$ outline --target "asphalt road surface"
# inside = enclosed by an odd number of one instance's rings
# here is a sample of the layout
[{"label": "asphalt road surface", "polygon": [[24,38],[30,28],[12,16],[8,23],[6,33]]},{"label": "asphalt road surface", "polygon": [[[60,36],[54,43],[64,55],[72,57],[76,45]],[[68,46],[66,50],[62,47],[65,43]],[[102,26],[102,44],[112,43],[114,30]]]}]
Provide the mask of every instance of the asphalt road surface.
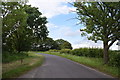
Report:
[{"label": "asphalt road surface", "polygon": [[40,54],[41,54],[45,56],[45,62],[40,66],[36,68],[21,76],[18,78],[112,78],[112,77],[101,72],[97,71],[93,69],[80,64],[72,61],[68,59],[53,55],[47,54],[37,53]]}]

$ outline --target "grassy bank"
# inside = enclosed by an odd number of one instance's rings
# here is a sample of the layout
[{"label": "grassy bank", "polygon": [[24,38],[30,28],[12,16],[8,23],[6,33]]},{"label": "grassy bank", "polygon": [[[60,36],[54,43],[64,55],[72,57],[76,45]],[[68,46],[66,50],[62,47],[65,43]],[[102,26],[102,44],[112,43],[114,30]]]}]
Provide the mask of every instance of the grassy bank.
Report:
[{"label": "grassy bank", "polygon": [[18,57],[16,60],[11,60],[11,62],[6,63],[6,60],[3,64],[2,62],[2,78],[15,78],[19,76],[32,69],[40,65],[41,65],[44,60],[44,56],[37,54],[34,53],[36,52],[28,52],[26,57],[23,58],[22,63],[21,61]]},{"label": "grassy bank", "polygon": [[67,54],[61,53],[63,54],[56,52],[42,52],[45,53],[55,55],[64,57],[79,63],[82,64],[83,64],[90,67],[105,73],[110,75],[114,77],[120,77],[118,74],[120,72],[117,67],[112,67],[108,65],[103,65],[103,61],[102,58],[93,58],[80,56],[70,55],[72,54]]}]

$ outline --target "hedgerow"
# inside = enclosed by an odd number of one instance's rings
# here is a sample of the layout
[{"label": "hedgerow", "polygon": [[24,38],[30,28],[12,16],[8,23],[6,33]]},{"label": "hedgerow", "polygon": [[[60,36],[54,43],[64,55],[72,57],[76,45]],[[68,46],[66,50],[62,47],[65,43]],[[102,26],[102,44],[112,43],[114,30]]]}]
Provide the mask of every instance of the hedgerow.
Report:
[{"label": "hedgerow", "polygon": [[[78,56],[92,57],[95,58],[103,58],[103,49],[101,48],[78,48],[80,49],[76,49],[72,50],[68,49],[57,50],[57,52],[68,54],[70,54]],[[120,51],[115,51],[109,50],[109,63],[107,63],[111,66],[115,66],[120,67],[120,60],[119,62],[120,56]]]}]

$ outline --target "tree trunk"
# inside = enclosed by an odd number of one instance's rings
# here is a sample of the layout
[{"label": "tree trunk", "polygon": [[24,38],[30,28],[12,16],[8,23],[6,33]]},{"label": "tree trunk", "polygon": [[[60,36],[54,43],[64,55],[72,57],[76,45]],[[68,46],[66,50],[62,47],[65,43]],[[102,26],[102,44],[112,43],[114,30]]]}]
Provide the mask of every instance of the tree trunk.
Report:
[{"label": "tree trunk", "polygon": [[108,50],[109,50],[108,46],[108,42],[104,42],[104,47],[103,52],[104,64],[107,64],[109,60],[109,55]]}]

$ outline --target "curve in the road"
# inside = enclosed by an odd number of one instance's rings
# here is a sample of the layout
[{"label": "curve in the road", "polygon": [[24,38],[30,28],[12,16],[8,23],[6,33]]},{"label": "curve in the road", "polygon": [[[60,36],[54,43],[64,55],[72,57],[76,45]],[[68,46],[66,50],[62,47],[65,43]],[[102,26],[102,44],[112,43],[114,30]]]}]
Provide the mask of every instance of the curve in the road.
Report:
[{"label": "curve in the road", "polygon": [[47,54],[37,53],[40,54],[41,54],[45,56],[45,61],[42,66],[40,66],[36,68],[21,76],[18,78],[112,78],[112,77],[101,72],[97,71],[93,69],[77,63],[72,61],[68,59],[53,55]]}]

